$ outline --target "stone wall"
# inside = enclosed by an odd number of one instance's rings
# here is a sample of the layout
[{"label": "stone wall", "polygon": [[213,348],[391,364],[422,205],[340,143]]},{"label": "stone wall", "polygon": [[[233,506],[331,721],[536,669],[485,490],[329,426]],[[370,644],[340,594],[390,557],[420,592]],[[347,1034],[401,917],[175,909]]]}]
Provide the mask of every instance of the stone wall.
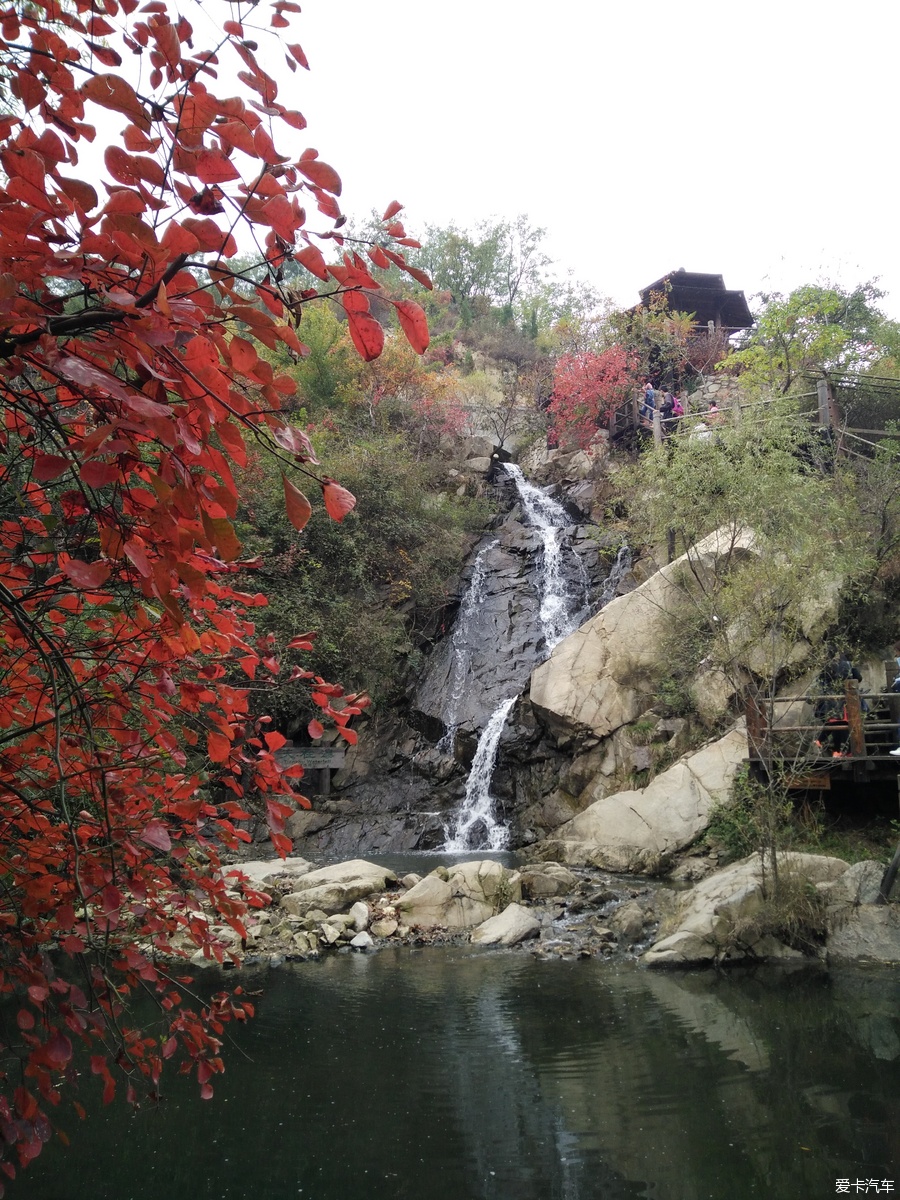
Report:
[{"label": "stone wall", "polygon": [[728,409],[736,402],[746,403],[747,398],[738,378],[725,375],[716,377],[712,377],[703,382],[699,388],[689,396],[689,405],[685,403],[685,409],[691,412],[704,411],[714,400],[722,410]]}]

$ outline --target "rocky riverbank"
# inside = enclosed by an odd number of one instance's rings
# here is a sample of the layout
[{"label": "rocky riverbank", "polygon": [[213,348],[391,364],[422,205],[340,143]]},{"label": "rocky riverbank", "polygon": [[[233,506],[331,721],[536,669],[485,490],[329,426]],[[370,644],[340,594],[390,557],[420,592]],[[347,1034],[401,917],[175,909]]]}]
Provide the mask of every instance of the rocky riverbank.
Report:
[{"label": "rocky riverbank", "polygon": [[[543,958],[640,958],[649,966],[718,965],[752,960],[813,959],[828,963],[865,960],[900,964],[900,904],[877,902],[883,868],[874,862],[849,865],[839,859],[813,855],[781,855],[781,902],[767,901],[763,867],[756,855],[712,873],[696,887],[680,890],[650,881],[623,878],[595,868],[536,862],[514,870],[489,859],[439,866],[424,876],[412,872],[400,878],[387,868],[359,859],[320,868],[302,858],[244,863],[227,869],[232,889],[259,905],[248,918],[245,940],[227,925],[212,929],[226,965],[279,965],[288,960],[306,960],[330,952],[368,952],[389,944],[426,945],[465,942],[487,946],[519,947]],[[197,950],[190,961],[195,966],[216,966],[217,957]]]}]

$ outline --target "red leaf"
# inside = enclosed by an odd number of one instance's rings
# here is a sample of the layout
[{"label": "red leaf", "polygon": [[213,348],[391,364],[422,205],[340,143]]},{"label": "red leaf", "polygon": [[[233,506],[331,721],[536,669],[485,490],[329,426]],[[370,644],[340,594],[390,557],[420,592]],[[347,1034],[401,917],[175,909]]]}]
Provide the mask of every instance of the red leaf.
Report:
[{"label": "red leaf", "polygon": [[309,735],[312,739],[320,739],[324,734],[324,727],[317,719],[311,719],[307,728]]},{"label": "red leaf", "polygon": [[214,762],[223,763],[227,761],[231,750],[231,744],[227,737],[220,733],[212,731],[208,734],[207,745],[209,758]]},{"label": "red leaf", "polygon": [[383,214],[382,221],[386,222],[392,219],[398,213],[405,207],[398,201],[394,200],[389,205]]},{"label": "red leaf", "polygon": [[293,526],[298,530],[302,531],[305,527],[312,514],[311,506],[306,496],[282,473],[286,510],[287,516]]},{"label": "red leaf", "polygon": [[291,44],[287,46],[289,52],[299,65],[308,70],[309,66],[307,59],[300,45],[298,44]]},{"label": "red leaf", "polygon": [[239,178],[240,174],[232,162],[219,150],[205,149],[198,152],[196,156],[196,175],[204,183],[208,185],[226,182]]},{"label": "red leaf", "polygon": [[338,731],[341,737],[350,745],[356,745],[358,741],[358,736],[354,730],[344,727],[339,727]]},{"label": "red leaf", "polygon": [[263,734],[264,740],[269,751],[273,752],[281,748],[287,744],[287,739],[280,733],[275,731]]},{"label": "red leaf", "polygon": [[418,354],[422,354],[427,349],[430,339],[426,315],[421,307],[413,301],[397,301],[395,306],[401,326],[411,346]]},{"label": "red leaf", "polygon": [[404,264],[402,269],[413,278],[428,290],[433,290],[433,283],[430,277],[424,272],[414,267]]},{"label": "red leaf", "polygon": [[311,273],[323,281],[327,281],[329,277],[324,257],[318,247],[310,245],[297,252],[293,257]]},{"label": "red leaf", "polygon": [[298,168],[303,175],[318,187],[336,196],[341,194],[342,185],[339,175],[332,167],[318,159],[301,161],[298,164]]},{"label": "red leaf", "polygon": [[150,846],[161,851],[168,852],[172,845],[170,836],[166,827],[163,822],[157,819],[153,819],[145,827],[141,835],[141,841]]},{"label": "red leaf", "polygon": [[324,479],[323,484],[323,492],[325,507],[330,517],[340,523],[344,518],[356,506],[356,499],[351,492],[341,486],[331,479]]},{"label": "red leaf", "polygon": [[89,563],[76,559],[71,559],[61,567],[63,571],[78,587],[92,590],[99,588],[108,579],[112,569],[108,563],[101,561]]},{"label": "red leaf", "polygon": [[71,465],[68,459],[60,456],[43,454],[38,452],[34,456],[32,474],[35,479],[43,482],[56,478]]},{"label": "red leaf", "polygon": [[[378,358],[382,351],[384,344],[384,332],[378,321],[366,312],[347,311],[348,324],[352,342],[362,358],[367,362]],[[345,306],[348,295],[354,295],[350,293],[344,296]]]}]

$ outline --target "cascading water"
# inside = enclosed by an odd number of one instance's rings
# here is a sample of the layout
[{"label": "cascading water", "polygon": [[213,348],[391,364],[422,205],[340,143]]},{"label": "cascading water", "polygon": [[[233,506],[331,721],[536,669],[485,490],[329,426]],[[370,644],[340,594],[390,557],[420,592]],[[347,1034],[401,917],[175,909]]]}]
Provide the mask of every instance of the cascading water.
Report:
[{"label": "cascading water", "polygon": [[[443,850],[450,852],[462,852],[472,849],[502,850],[508,845],[508,829],[494,817],[494,803],[490,788],[500,738],[508,715],[517,698],[512,697],[503,701],[491,716],[479,740],[467,782],[465,798],[457,815],[452,830],[448,830]],[[470,844],[480,827],[483,834],[475,847]]]},{"label": "cascading water", "polygon": [[[580,587],[570,588],[563,573],[564,530],[572,524],[565,508],[526,480],[520,468],[507,462],[503,467],[516,486],[526,521],[540,536],[542,548],[538,586],[540,626],[548,653],[579,623],[586,610],[589,588],[587,573],[578,555],[574,554]],[[493,711],[478,741],[467,783],[465,797],[452,825],[446,832],[445,851],[460,852],[472,849],[502,850],[508,843],[508,829],[496,820],[490,788],[500,740],[508,715],[517,697],[502,699]],[[461,606],[451,646],[453,665],[445,721],[446,731],[438,746],[445,751],[451,747],[456,730],[456,714],[462,697],[471,660],[471,653],[467,646],[467,618],[484,596],[484,556],[495,543],[480,552],[476,560],[471,583]]]},{"label": "cascading water", "polygon": [[615,598],[620,584],[631,569],[633,556],[630,547],[624,543],[619,549],[615,560],[601,592],[597,606],[598,612]]},{"label": "cascading water", "polygon": [[464,693],[472,652],[467,636],[468,621],[484,598],[486,572],[485,557],[499,543],[496,539],[480,550],[474,564],[471,579],[460,606],[451,639],[450,651],[452,663],[447,701],[443,716],[445,731],[436,747],[445,752],[452,750],[458,725],[459,705]]},{"label": "cascading water", "polygon": [[572,523],[564,508],[538,488],[526,480],[520,468],[513,463],[505,463],[504,468],[515,484],[528,523],[536,529],[542,541],[543,551],[540,578],[540,621],[548,652],[573,629],[573,614],[581,609],[576,597],[572,595],[562,571],[563,530]]}]

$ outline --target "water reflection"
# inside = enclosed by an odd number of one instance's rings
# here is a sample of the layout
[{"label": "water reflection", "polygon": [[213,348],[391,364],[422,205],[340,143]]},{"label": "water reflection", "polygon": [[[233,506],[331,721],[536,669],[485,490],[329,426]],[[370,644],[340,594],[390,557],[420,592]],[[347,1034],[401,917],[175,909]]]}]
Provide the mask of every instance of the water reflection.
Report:
[{"label": "water reflection", "polygon": [[836,1177],[896,1179],[900,977],[890,972],[662,974],[592,962],[538,963],[527,955],[458,948],[414,952],[400,949],[371,956],[341,955],[265,976],[258,1020],[241,1035],[213,1104],[200,1104],[187,1086],[177,1086],[159,1110],[130,1116],[119,1108],[102,1110],[75,1131],[69,1151],[54,1143],[22,1181],[21,1193],[35,1200],[282,1200],[413,1200],[596,1200],[833,1196]]}]

